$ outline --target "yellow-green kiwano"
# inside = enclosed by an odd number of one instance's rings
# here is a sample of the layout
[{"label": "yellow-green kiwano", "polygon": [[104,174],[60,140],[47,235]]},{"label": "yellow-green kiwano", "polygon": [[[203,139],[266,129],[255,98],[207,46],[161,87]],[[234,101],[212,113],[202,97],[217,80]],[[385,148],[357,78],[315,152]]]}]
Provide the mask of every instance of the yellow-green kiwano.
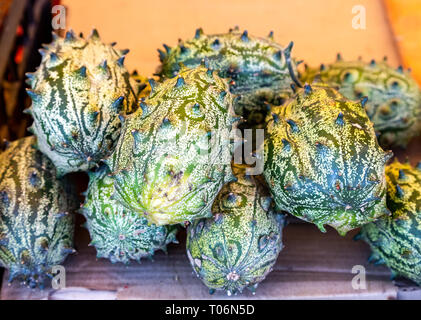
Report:
[{"label": "yellow-green kiwano", "polygon": [[89,232],[91,237],[91,244],[97,249],[97,258],[107,258],[113,263],[119,262],[127,264],[132,260],[140,261],[141,258],[151,258],[156,250],[162,250],[166,251],[166,245],[172,242],[176,242],[177,226],[162,226],[148,225],[147,219],[142,215],[132,211],[126,208],[112,198],[114,190],[113,178],[109,174],[108,168],[104,165],[95,172],[89,172],[90,179],[85,202],[81,210],[87,221],[85,225]]},{"label": "yellow-green kiwano", "polygon": [[124,60],[128,50],[116,50],[112,44],[104,44],[100,39],[96,30],[95,29],[87,40],[77,36],[71,31],[67,32],[65,38],[55,37],[52,43],[39,50],[43,56],[39,68],[33,73],[27,74],[31,89],[27,91],[32,100],[32,107],[26,111],[35,119],[30,131],[37,136],[39,149],[50,158],[56,167],[59,175],[77,171],[86,171],[92,168],[101,160],[110,155],[115,146],[120,133],[121,125],[119,118],[120,114],[124,115],[133,112],[137,107],[137,98],[142,87],[130,77],[129,73],[124,66]]},{"label": "yellow-green kiwano", "polygon": [[136,70],[134,71],[133,71],[131,75],[131,79],[135,81],[137,85],[135,87],[137,91],[135,92],[138,100],[148,97],[151,91],[151,87],[149,83],[148,78],[139,74]]},{"label": "yellow-green kiwano", "polygon": [[159,76],[170,78],[176,76],[180,70],[180,63],[189,68],[199,66],[203,59],[208,67],[217,71],[220,77],[231,79],[230,84],[230,89],[233,94],[240,95],[240,99],[236,99],[234,103],[235,112],[253,123],[259,123],[264,121],[264,114],[266,110],[264,103],[269,102],[275,104],[280,104],[292,94],[289,89],[292,82],[296,81],[296,64],[291,57],[293,41],[285,48],[274,41],[272,31],[267,38],[254,37],[246,31],[240,32],[238,28],[233,28],[228,33],[208,35],[204,33],[202,29],[197,29],[194,38],[184,41],[180,40],[178,45],[171,48],[164,44],[165,51],[159,50],[159,56],[162,63],[158,72]]},{"label": "yellow-green kiwano", "polygon": [[152,84],[152,91],[146,100],[140,103],[140,109],[125,119],[121,135],[116,148],[111,157],[106,161],[115,180],[115,199],[134,212],[145,215],[149,222],[159,226],[181,223],[210,215],[210,207],[217,194],[224,184],[234,179],[230,165],[233,149],[229,136],[238,121],[233,111],[232,100],[227,83],[213,72],[202,66],[192,69],[182,69],[178,77],[169,79],[158,85]]},{"label": "yellow-green kiwano", "polygon": [[366,225],[361,229],[361,233],[356,238],[361,238],[369,244],[373,252],[369,259],[377,264],[385,264],[392,270],[392,278],[396,276],[402,276],[412,280],[421,286],[421,161],[415,169],[408,163],[403,164],[398,162],[395,162],[386,167],[387,191],[387,204],[392,213],[391,217],[386,216],[379,219],[375,222]]},{"label": "yellow-green kiwano", "polygon": [[384,61],[377,62],[373,60],[368,64],[360,60],[354,61],[343,61],[339,54],[337,61],[328,65],[321,65],[320,71],[316,72],[309,68],[304,75],[305,81],[310,81],[314,78],[335,87],[347,98],[355,100],[367,95],[368,99],[365,109],[370,119],[374,124],[374,128],[379,135],[379,142],[382,147],[400,146],[405,147],[412,138],[421,132],[421,93],[420,88],[409,72],[400,66],[396,69],[391,67]]},{"label": "yellow-green kiwano", "polygon": [[273,210],[271,197],[263,185],[259,176],[249,176],[245,174],[245,166],[234,164],[233,169],[238,180],[228,184],[221,190],[212,207],[213,217],[196,220],[187,228],[187,255],[196,274],[210,290],[210,294],[217,290],[224,290],[229,295],[238,293],[247,287],[254,293],[257,286],[267,275],[272,269],[282,248],[282,229],[284,225],[284,216]]},{"label": "yellow-green kiwano", "polygon": [[77,206],[76,198],[73,191],[69,187],[68,181],[56,178],[56,170],[50,160],[34,147],[36,140],[33,136],[12,142],[6,150],[0,154],[0,266],[9,270],[9,282],[16,279],[31,287],[44,287],[47,279],[52,277],[52,268],[63,263],[68,254],[74,252],[73,245],[73,234],[74,226],[72,210]]},{"label": "yellow-green kiwano", "polygon": [[332,226],[342,235],[349,231],[372,221],[388,212],[386,208],[386,191],[385,164],[391,156],[391,152],[386,152],[378,145],[373,126],[364,110],[365,99],[360,103],[352,102],[335,90],[326,86],[306,86],[298,90],[294,97],[280,107],[274,107],[268,121],[266,138],[264,144],[264,175],[278,208],[309,222],[316,224],[321,231],[325,232],[324,224]]}]

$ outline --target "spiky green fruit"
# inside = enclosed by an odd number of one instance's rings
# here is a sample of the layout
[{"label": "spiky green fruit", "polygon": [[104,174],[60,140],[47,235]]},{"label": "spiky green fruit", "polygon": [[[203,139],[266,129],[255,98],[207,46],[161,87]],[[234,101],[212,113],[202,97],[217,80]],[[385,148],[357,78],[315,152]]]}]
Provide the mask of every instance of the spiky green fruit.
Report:
[{"label": "spiky green fruit", "polygon": [[209,70],[201,66],[194,69],[183,69],[177,78],[168,79],[158,86],[154,85],[151,94],[141,105],[142,109],[127,117],[117,146],[111,157],[106,161],[115,177],[115,198],[132,211],[145,215],[149,222],[157,225],[176,224],[210,215],[210,206],[222,186],[233,179],[230,164],[233,147],[230,142],[229,135],[231,129],[235,128],[236,119],[233,118],[232,99],[227,83]]},{"label": "spiky green fruit", "polygon": [[284,225],[284,216],[274,211],[272,205],[272,199],[257,176],[249,176],[245,174],[245,167],[240,165],[234,165],[234,171],[238,180],[228,184],[221,190],[212,207],[213,217],[196,220],[187,228],[187,255],[196,274],[210,290],[224,290],[229,295],[241,292],[246,287],[254,292],[258,284],[262,281],[272,269],[282,248],[282,229]]},{"label": "spiky green fruit", "polygon": [[387,204],[393,215],[382,217],[375,222],[363,226],[359,238],[361,238],[369,244],[373,253],[370,260],[379,264],[384,263],[391,269],[393,276],[399,275],[408,278],[421,285],[421,162],[416,169],[408,163],[404,164],[395,162],[386,167],[387,191]]},{"label": "spiky green fruit", "polygon": [[137,84],[136,89],[137,89],[136,96],[138,100],[148,97],[151,91],[151,86],[146,77],[141,75],[136,70],[132,72],[131,77]]},{"label": "spiky green fruit", "polygon": [[97,249],[97,257],[109,259],[112,263],[119,262],[127,264],[132,260],[140,261],[140,259],[146,257],[151,258],[156,250],[166,250],[167,243],[176,242],[177,226],[162,226],[148,225],[147,219],[138,213],[129,210],[112,198],[114,190],[113,178],[109,174],[107,166],[103,166],[95,172],[89,173],[90,179],[85,202],[81,212],[87,220],[86,225],[91,237],[91,244]]},{"label": "spiky green fruit", "polygon": [[373,60],[369,63],[361,61],[346,61],[339,59],[335,62],[326,66],[322,65],[319,72],[308,71],[310,75],[307,81],[316,76],[317,81],[321,81],[333,86],[337,86],[342,94],[349,99],[359,99],[363,96],[368,96],[368,101],[365,108],[370,119],[374,124],[374,129],[380,134],[378,138],[380,145],[384,147],[399,146],[405,147],[412,138],[421,132],[421,92],[417,83],[412,77],[409,71],[403,70],[401,66],[396,69],[392,68],[384,61],[377,62]]},{"label": "spiky green fruit", "polygon": [[52,267],[61,264],[69,253],[73,252],[73,235],[74,225],[71,210],[75,209],[75,196],[69,189],[69,185],[65,180],[57,179],[55,169],[50,160],[34,148],[36,140],[33,136],[14,141],[0,156],[0,266],[9,269],[9,280],[18,279],[31,287],[43,286],[46,279],[51,276]]},{"label": "spiky green fruit", "polygon": [[217,70],[220,77],[231,79],[230,86],[231,93],[240,95],[240,99],[236,100],[234,105],[236,113],[257,122],[263,122],[265,118],[257,119],[262,112],[266,110],[262,104],[267,101],[279,105],[283,100],[291,95],[290,85],[294,80],[297,73],[295,64],[290,55],[293,43],[285,48],[273,41],[273,35],[267,38],[260,38],[249,35],[247,31],[239,32],[237,28],[225,34],[205,35],[201,29],[197,29],[194,39],[179,42],[178,46],[171,48],[165,45],[165,52],[158,49],[162,65],[157,73],[164,77],[175,77],[180,70],[180,62],[187,67],[197,67],[205,58],[205,62],[212,70]]},{"label": "spiky green fruit", "polygon": [[385,202],[386,184],[384,169],[386,161],[391,157],[391,152],[387,153],[378,145],[373,126],[368,118],[361,103],[351,102],[334,89],[323,86],[307,86],[297,91],[296,95],[281,107],[274,108],[273,114],[268,121],[267,134],[264,145],[264,175],[278,207],[304,220],[316,224],[321,231],[325,232],[324,224],[332,226],[342,235],[350,230],[372,221],[386,212]]},{"label": "spiky green fruit", "polygon": [[31,89],[27,91],[32,100],[32,106],[28,111],[34,117],[34,123],[31,129],[37,137],[39,149],[50,158],[56,167],[59,175],[75,171],[82,171],[90,169],[110,153],[115,146],[121,127],[118,115],[132,112],[136,107],[136,95],[138,85],[130,76],[123,64],[126,50],[122,51],[117,50],[111,45],[102,43],[95,29],[88,40],[75,36],[72,31],[67,32],[65,38],[57,38],[50,44],[40,51],[43,56],[42,61],[36,72],[28,75]]}]

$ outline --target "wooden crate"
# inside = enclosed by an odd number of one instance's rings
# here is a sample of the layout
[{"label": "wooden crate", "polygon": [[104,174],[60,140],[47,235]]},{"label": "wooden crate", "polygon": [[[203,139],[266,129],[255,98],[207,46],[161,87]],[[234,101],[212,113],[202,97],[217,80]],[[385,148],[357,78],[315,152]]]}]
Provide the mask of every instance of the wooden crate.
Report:
[{"label": "wooden crate", "polygon": [[0,143],[5,139],[10,140],[14,140],[27,134],[26,130],[31,122],[31,117],[22,113],[23,110],[30,106],[31,102],[25,91],[25,73],[34,70],[41,60],[38,50],[42,44],[51,41],[51,2],[48,0],[8,0],[0,5]]}]

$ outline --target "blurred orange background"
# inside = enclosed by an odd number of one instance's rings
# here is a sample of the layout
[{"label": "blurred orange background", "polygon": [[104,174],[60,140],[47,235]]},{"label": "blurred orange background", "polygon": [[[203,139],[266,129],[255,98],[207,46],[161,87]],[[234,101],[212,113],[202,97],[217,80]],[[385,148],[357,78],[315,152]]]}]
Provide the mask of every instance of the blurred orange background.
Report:
[{"label": "blurred orange background", "polygon": [[[186,39],[192,37],[196,28],[202,27],[206,33],[221,33],[236,25],[256,36],[265,36],[273,29],[275,36],[275,40],[285,46],[293,39],[295,45],[292,54],[298,59],[302,59],[311,66],[334,61],[337,52],[341,52],[345,59],[355,59],[361,55],[364,60],[381,59],[387,54],[391,66],[397,66],[403,62],[406,67],[411,66],[416,76],[421,80],[421,64],[415,56],[421,51],[421,2],[414,0],[340,0],[296,0],[292,1],[274,0],[233,0],[229,1],[217,0],[210,1],[198,0],[157,1],[115,0],[65,0],[61,2],[67,7],[66,27],[89,34],[93,26],[98,29],[103,40],[110,42],[117,41],[120,49],[128,48],[132,51],[127,56],[126,62],[129,69],[135,69],[147,76],[152,76],[159,62],[157,50],[164,43],[171,46],[176,45],[178,38]],[[352,28],[352,20],[356,14],[351,11],[356,4],[364,6],[366,14],[366,29],[356,29]]]},{"label": "blurred orange background", "polygon": [[396,42],[398,50],[400,54],[403,65],[407,67],[411,67],[413,71],[413,75],[421,86],[421,61],[420,57],[421,53],[421,1],[417,0],[385,0],[389,20],[394,33],[394,41]]}]

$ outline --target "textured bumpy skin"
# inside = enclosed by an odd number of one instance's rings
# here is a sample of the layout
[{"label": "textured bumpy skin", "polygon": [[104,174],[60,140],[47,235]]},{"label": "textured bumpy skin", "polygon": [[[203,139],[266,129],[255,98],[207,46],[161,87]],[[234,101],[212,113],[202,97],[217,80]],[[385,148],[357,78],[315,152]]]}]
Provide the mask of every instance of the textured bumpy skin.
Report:
[{"label": "textured bumpy skin", "polygon": [[387,203],[389,208],[392,212],[392,217],[382,217],[377,221],[364,226],[357,238],[361,238],[369,244],[373,252],[369,260],[379,264],[385,263],[392,271],[392,278],[398,275],[403,276],[412,280],[421,286],[421,163],[414,169],[409,163],[403,164],[395,162],[386,167],[387,191]]},{"label": "textured bumpy skin", "polygon": [[241,292],[246,287],[254,292],[259,282],[263,281],[274,265],[282,248],[282,230],[285,220],[282,214],[273,211],[272,200],[268,191],[264,189],[262,182],[257,176],[245,176],[245,166],[235,165],[234,171],[238,181],[227,184],[218,195],[212,207],[213,217],[197,220],[187,228],[187,254],[191,264],[197,275],[210,290],[211,294],[215,290],[224,290],[229,295]]},{"label": "textured bumpy skin", "polygon": [[267,133],[264,146],[265,163],[264,175],[278,207],[302,219],[315,224],[325,233],[324,224],[330,225],[343,235],[348,231],[374,220],[387,212],[385,205],[386,183],[384,170],[386,161],[391,157],[391,153],[384,152],[377,143],[373,126],[366,114],[362,105],[367,100],[357,103],[348,100],[335,90],[327,87],[306,85],[304,89],[300,89],[293,98],[280,107],[273,108],[273,113],[268,121]]},{"label": "textured bumpy skin", "polygon": [[210,215],[210,206],[222,186],[233,179],[230,163],[233,146],[230,142],[228,134],[237,120],[233,117],[232,100],[227,83],[209,70],[201,66],[197,68],[181,70],[179,77],[170,79],[155,87],[138,111],[126,118],[119,142],[111,157],[106,162],[114,175],[116,188],[115,197],[128,208],[138,213],[145,214],[149,222],[159,225],[175,224]]},{"label": "textured bumpy skin", "polygon": [[9,269],[9,280],[18,279],[30,287],[43,286],[46,279],[51,276],[51,268],[62,263],[68,254],[74,251],[73,247],[73,217],[70,211],[74,209],[76,203],[74,195],[68,188],[68,184],[63,180],[57,179],[55,169],[51,161],[33,146],[36,142],[35,137],[27,137],[11,143],[7,150],[0,154],[0,265]]},{"label": "textured bumpy skin", "polygon": [[[250,36],[246,30],[242,33],[235,29],[226,34],[207,35],[203,33],[202,29],[198,29],[193,39],[180,42],[177,47],[171,48],[165,45],[165,51],[158,50],[162,65],[159,71],[159,76],[172,77],[178,74],[180,69],[179,62],[183,63],[187,67],[197,67],[204,58],[211,69],[217,70],[220,77],[233,79],[230,83],[230,89],[232,93],[241,95],[240,99],[236,100],[234,105],[236,113],[248,118],[258,116],[263,102],[270,102],[279,105],[285,98],[290,96],[290,85],[297,72],[295,64],[290,57],[293,42],[285,49],[274,41],[272,32],[267,39]],[[254,122],[264,122],[264,119],[253,119]],[[255,115],[248,114],[255,111]]]},{"label": "textured bumpy skin", "polygon": [[166,245],[172,242],[176,242],[177,226],[162,226],[148,225],[147,219],[141,215],[125,208],[111,197],[114,191],[113,179],[109,176],[109,172],[106,166],[102,166],[98,171],[89,173],[90,179],[85,202],[81,212],[87,220],[86,225],[92,240],[91,245],[95,246],[98,258],[108,258],[112,263],[119,262],[127,264],[132,260],[140,261],[143,257],[151,258],[156,250],[162,250],[166,251]]},{"label": "textured bumpy skin", "polygon": [[148,97],[151,91],[151,87],[148,81],[147,77],[140,75],[136,70],[131,74],[131,78],[138,84],[135,86],[136,92],[136,96],[138,100]]},{"label": "textured bumpy skin", "polygon": [[88,40],[75,36],[70,30],[64,38],[57,38],[44,49],[39,50],[43,56],[41,64],[35,73],[27,74],[31,89],[27,91],[32,99],[32,106],[28,111],[34,117],[34,123],[30,130],[37,136],[39,149],[50,158],[56,167],[59,175],[75,171],[83,171],[91,168],[102,159],[110,154],[115,145],[120,133],[121,123],[118,118],[119,114],[124,114],[132,112],[137,104],[136,99],[136,94],[139,90],[138,84],[132,79],[123,64],[125,55],[129,50],[117,50],[111,45],[102,43],[95,29]]},{"label": "textured bumpy skin", "polygon": [[317,81],[322,81],[330,85],[338,87],[340,92],[346,97],[353,100],[366,96],[369,98],[365,108],[370,119],[374,124],[374,128],[379,134],[379,142],[382,147],[400,146],[405,147],[410,139],[421,132],[421,92],[419,87],[408,71],[403,70],[401,66],[396,69],[389,66],[385,61],[377,62],[373,60],[369,63],[361,61],[344,61],[339,57],[338,61],[326,66],[322,65],[317,73],[309,69],[304,76],[307,82],[316,76]]}]

